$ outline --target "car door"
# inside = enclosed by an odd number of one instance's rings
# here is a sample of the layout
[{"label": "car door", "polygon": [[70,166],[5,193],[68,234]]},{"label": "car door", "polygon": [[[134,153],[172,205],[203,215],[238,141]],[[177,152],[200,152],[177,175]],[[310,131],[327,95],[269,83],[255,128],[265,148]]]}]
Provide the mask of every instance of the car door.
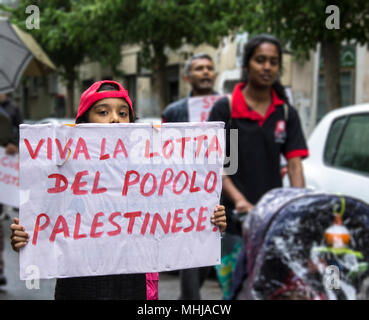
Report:
[{"label": "car door", "polygon": [[329,192],[340,193],[358,198],[363,200],[369,203],[369,113],[359,113],[345,116],[335,119],[330,127],[324,148],[322,161],[323,165],[320,171],[318,181],[320,188]]}]

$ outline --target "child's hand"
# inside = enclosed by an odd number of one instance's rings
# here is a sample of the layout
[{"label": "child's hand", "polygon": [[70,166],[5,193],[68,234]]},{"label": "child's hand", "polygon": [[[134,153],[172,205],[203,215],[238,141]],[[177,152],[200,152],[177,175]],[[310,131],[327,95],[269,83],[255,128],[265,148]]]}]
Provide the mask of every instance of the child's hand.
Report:
[{"label": "child's hand", "polygon": [[218,226],[221,232],[223,232],[226,228],[227,224],[226,222],[226,218],[225,207],[222,205],[217,205],[212,216],[211,217],[211,221],[214,225]]},{"label": "child's hand", "polygon": [[21,225],[19,224],[19,220],[18,218],[14,218],[14,222],[15,223],[11,224],[10,228],[12,232],[10,239],[11,239],[11,244],[14,251],[19,252],[19,249],[23,247],[28,243],[29,235],[25,232],[25,228]]},{"label": "child's hand", "polygon": [[12,143],[8,143],[5,150],[6,154],[10,155],[14,155],[18,153],[19,153],[18,145],[17,147],[16,145]]}]

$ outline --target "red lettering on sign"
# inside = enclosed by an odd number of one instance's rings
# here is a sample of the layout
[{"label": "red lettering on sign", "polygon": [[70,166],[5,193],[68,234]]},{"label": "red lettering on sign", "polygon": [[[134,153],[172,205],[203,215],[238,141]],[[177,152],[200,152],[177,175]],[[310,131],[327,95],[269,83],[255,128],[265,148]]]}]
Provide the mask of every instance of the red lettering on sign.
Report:
[{"label": "red lettering on sign", "polygon": [[11,184],[12,185],[19,186],[19,181],[18,177],[13,176],[9,174],[5,174],[0,171],[0,182],[7,185]]},{"label": "red lettering on sign", "polygon": [[52,158],[52,140],[51,138],[47,138],[47,157],[50,161]]},{"label": "red lettering on sign", "polygon": [[209,115],[209,112],[203,111],[200,113],[200,122],[203,122],[207,120]]},{"label": "red lettering on sign", "polygon": [[104,225],[104,223],[103,222],[99,222],[99,218],[105,215],[104,214],[103,212],[102,212],[100,212],[95,214],[91,225],[90,236],[92,238],[97,238],[101,237],[104,232],[105,231],[97,232],[96,233],[96,229],[99,227],[103,227]]},{"label": "red lettering on sign", "polygon": [[[138,183],[140,178],[140,176],[138,172],[134,170],[131,170],[127,171],[125,176],[123,188],[122,195],[125,196],[127,195],[128,191],[128,187]],[[137,176],[133,179],[135,180],[130,180],[130,176],[134,174],[135,175]]]},{"label": "red lettering on sign", "polygon": [[147,158],[151,158],[157,156],[159,156],[159,153],[157,152],[150,153],[150,140],[146,140],[145,153],[144,157],[145,156]]},{"label": "red lettering on sign", "polygon": [[126,158],[128,157],[128,155],[124,144],[122,140],[120,139],[119,138],[116,144],[113,156],[114,160],[115,159],[119,153],[123,153]]},{"label": "red lettering on sign", "polygon": [[51,235],[49,239],[52,242],[54,242],[57,234],[59,233],[63,233],[64,234],[64,238],[68,238],[69,236],[69,232],[68,225],[65,219],[62,215],[59,215],[52,231]]},{"label": "red lettering on sign", "polygon": [[220,157],[222,157],[222,150],[219,143],[218,139],[216,135],[214,135],[210,143],[205,155],[207,157],[209,157],[209,155],[211,152],[215,152],[218,151],[219,158]]},{"label": "red lettering on sign", "polygon": [[[49,193],[58,193],[62,192],[66,190],[68,186],[68,182],[66,178],[66,177],[61,174],[52,174],[48,176],[49,180],[51,178],[55,178],[55,186],[54,188],[50,188],[46,191]],[[62,187],[61,182],[65,183],[64,184]]]},{"label": "red lettering on sign", "polygon": [[188,232],[192,231],[195,225],[195,222],[191,215],[191,213],[195,211],[195,208],[189,208],[186,213],[186,218],[190,220],[191,224],[189,227],[183,229],[183,232],[187,233]]},{"label": "red lettering on sign", "polygon": [[208,208],[206,207],[200,207],[198,218],[196,229],[197,232],[202,231],[206,229],[206,226],[204,225],[201,224],[206,221],[206,216],[203,216],[203,212],[206,211],[208,211]]},{"label": "red lettering on sign", "polygon": [[73,194],[78,195],[83,195],[88,193],[88,191],[86,190],[81,190],[80,188],[85,186],[87,185],[87,181],[85,181],[81,182],[81,178],[84,176],[89,174],[87,170],[84,171],[78,172],[76,173],[75,179],[71,187]]},{"label": "red lettering on sign", "polygon": [[45,139],[41,139],[38,143],[35,151],[33,151],[33,150],[28,140],[29,139],[24,139],[25,144],[32,159],[37,159],[40,149],[45,141]]},{"label": "red lettering on sign", "polygon": [[146,232],[147,227],[150,219],[150,213],[146,213],[144,219],[144,221],[141,228],[141,233],[143,236]]},{"label": "red lettering on sign", "polygon": [[83,138],[79,138],[77,142],[77,144],[76,149],[74,154],[73,159],[78,159],[80,153],[83,153],[85,157],[86,160],[90,160],[90,156],[88,152],[87,146],[85,140]]},{"label": "red lettering on sign", "polygon": [[151,227],[150,232],[150,234],[155,234],[157,225],[158,221],[159,222],[165,234],[169,233],[170,227],[171,214],[172,213],[168,212],[166,223],[165,224],[159,213],[155,213],[154,217],[153,218]]},{"label": "red lettering on sign", "polygon": [[196,177],[196,171],[193,171],[192,177],[191,180],[190,188],[190,192],[193,193],[197,192],[201,190],[200,187],[195,187]]},{"label": "red lettering on sign", "polygon": [[203,101],[203,106],[201,106],[205,109],[207,109],[211,107],[211,105],[206,96],[205,98],[204,96]]},{"label": "red lettering on sign", "polygon": [[[163,195],[163,193],[164,187],[168,185],[172,181],[173,177],[174,174],[172,169],[170,168],[166,168],[168,169],[165,169],[162,175],[159,188],[158,195]],[[167,181],[166,178],[167,172],[170,172],[170,177]]]},{"label": "red lettering on sign", "polygon": [[59,153],[61,159],[65,159],[68,149],[70,149],[71,146],[73,142],[73,139],[70,138],[64,148],[63,149],[60,141],[57,137],[55,140],[55,144],[56,143]]},{"label": "red lettering on sign", "polygon": [[138,217],[140,217],[142,213],[141,211],[136,211],[132,212],[128,212],[124,214],[124,217],[129,219],[129,224],[127,230],[128,234],[132,234],[133,228],[135,222],[135,218]]},{"label": "red lettering on sign", "polygon": [[107,188],[104,187],[98,188],[98,185],[100,177],[100,173],[98,170],[95,175],[92,191],[91,193],[94,194],[99,194],[103,193],[107,191]]},{"label": "red lettering on sign", "polygon": [[[204,186],[205,191],[209,193],[211,193],[215,190],[217,182],[217,175],[214,171],[210,171],[207,175],[205,179]],[[210,179],[211,176],[213,176],[213,184],[209,190],[208,186],[208,183]]]},{"label": "red lettering on sign", "polygon": [[177,227],[177,223],[181,223],[183,218],[178,215],[183,214],[183,209],[178,209],[176,210],[175,211],[174,216],[173,218],[171,231],[172,233],[176,233],[180,231],[183,228],[181,227]]},{"label": "red lettering on sign", "polygon": [[105,160],[110,158],[110,155],[109,154],[105,154],[105,148],[106,142],[106,138],[103,138],[101,144],[100,159],[101,160]]},{"label": "red lettering on sign", "polygon": [[114,217],[115,218],[122,215],[121,212],[113,212],[109,217],[109,222],[116,227],[116,230],[110,231],[106,233],[110,236],[114,236],[117,235],[121,233],[121,226],[117,223],[114,221]]},{"label": "red lettering on sign", "polygon": [[[48,215],[44,213],[37,215],[32,240],[32,244],[35,245],[36,245],[39,231],[46,229],[50,222],[50,219]],[[44,223],[41,225],[40,226],[40,221],[43,217],[46,219]]]},{"label": "red lettering on sign", "polygon": [[[157,185],[157,180],[154,174],[150,173],[146,173],[143,178],[140,185],[140,192],[143,196],[147,197],[152,195],[156,191]],[[153,181],[151,190],[145,193],[144,189],[146,183],[150,176],[151,178],[152,176],[152,181]]]},{"label": "red lettering on sign", "polygon": [[[187,233],[192,231],[201,232],[206,230],[207,224],[206,225],[207,217],[208,207],[200,207],[197,214],[197,209],[193,208],[184,209],[182,208],[175,209],[173,215],[169,211],[165,217],[157,212],[152,215],[148,212],[142,218],[142,211],[134,211],[124,213],[117,211],[110,214],[108,220],[108,225],[105,224],[103,218],[105,216],[104,212],[99,212],[94,215],[91,222],[88,215],[82,215],[78,212],[75,217],[74,224],[73,240],[77,240],[88,237],[92,239],[101,238],[105,232],[110,237],[120,235],[122,232],[122,221],[115,221],[117,217],[122,217],[128,219],[128,223],[126,235],[132,235],[135,227],[140,228],[140,234],[145,235],[148,231],[150,220],[151,224],[149,234],[154,235],[158,233],[162,233],[166,234],[171,233],[175,234],[180,232]],[[69,227],[66,219],[60,214],[51,230],[51,234],[49,238],[49,242],[55,242],[57,234],[61,234],[64,239],[69,238]],[[33,233],[32,244],[36,246],[39,233],[47,228],[50,224],[50,218],[46,213],[42,213],[37,216]],[[81,225],[85,226],[90,225],[90,234],[81,232]],[[218,228],[213,227],[211,231],[218,231]],[[115,227],[109,231],[109,225]],[[88,220],[82,222],[82,218]],[[158,224],[161,227],[158,230]]]},{"label": "red lettering on sign", "polygon": [[[163,154],[164,158],[169,159],[172,155],[174,151],[174,144],[172,140],[166,140],[163,146]],[[169,151],[167,150],[168,146],[169,144],[170,146]]]},{"label": "red lettering on sign", "polygon": [[79,234],[80,227],[81,221],[81,217],[80,213],[77,213],[76,215],[75,226],[73,235],[73,239],[77,240],[82,238],[86,238],[87,236],[87,234]]},{"label": "red lettering on sign", "polygon": [[176,140],[176,142],[180,142],[181,144],[181,157],[184,158],[184,154],[185,150],[186,142],[190,141],[192,139],[189,137],[183,137],[181,138]]},{"label": "red lettering on sign", "polygon": [[201,151],[204,140],[206,140],[209,138],[205,135],[201,135],[199,136],[194,138],[195,141],[199,141],[197,143],[195,155],[195,158],[198,158]]},{"label": "red lettering on sign", "polygon": [[[178,195],[180,195],[184,190],[187,187],[189,180],[188,174],[184,171],[183,170],[179,172],[179,173],[174,180],[173,187],[173,192]],[[179,190],[180,191],[176,190],[176,187],[178,182],[181,177],[181,175],[184,175],[185,177],[185,182],[181,189]]]},{"label": "red lettering on sign", "polygon": [[19,171],[19,161],[16,161],[6,156],[5,156],[0,159],[0,165],[4,167],[8,167],[17,171]]}]

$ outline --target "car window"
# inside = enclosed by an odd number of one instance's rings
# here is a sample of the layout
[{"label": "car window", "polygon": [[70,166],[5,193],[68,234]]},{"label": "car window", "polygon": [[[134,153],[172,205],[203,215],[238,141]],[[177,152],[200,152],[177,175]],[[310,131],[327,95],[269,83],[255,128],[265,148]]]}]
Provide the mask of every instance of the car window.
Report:
[{"label": "car window", "polygon": [[325,147],[324,156],[324,162],[330,165],[332,164],[333,157],[335,153],[337,146],[337,144],[340,138],[343,129],[347,120],[347,117],[343,117],[336,119],[332,124],[330,128],[327,140]]},{"label": "car window", "polygon": [[336,152],[332,160],[332,165],[349,169],[359,172],[369,174],[369,114],[358,114],[350,117],[344,131]]}]

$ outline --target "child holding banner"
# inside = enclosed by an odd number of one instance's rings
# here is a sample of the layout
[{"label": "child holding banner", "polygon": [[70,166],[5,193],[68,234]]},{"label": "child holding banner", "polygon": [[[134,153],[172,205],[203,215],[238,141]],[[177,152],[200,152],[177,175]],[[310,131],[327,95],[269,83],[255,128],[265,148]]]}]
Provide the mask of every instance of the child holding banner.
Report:
[{"label": "child holding banner", "polygon": [[[64,278],[57,279],[55,294],[55,299],[127,299],[131,300],[136,299],[142,300],[149,299],[158,299],[158,273],[149,273],[147,274],[129,274]],[[126,90],[118,83],[114,81],[107,80],[95,83],[82,94],[77,116],[76,123],[127,123],[136,121],[131,101]],[[19,220],[15,217],[14,222],[11,226],[12,233],[11,242],[14,251],[18,251],[28,243],[29,236],[25,231],[24,227],[19,224]],[[225,231],[226,225],[225,210],[223,206],[217,206],[211,219],[212,223],[219,227],[220,231]]]}]

